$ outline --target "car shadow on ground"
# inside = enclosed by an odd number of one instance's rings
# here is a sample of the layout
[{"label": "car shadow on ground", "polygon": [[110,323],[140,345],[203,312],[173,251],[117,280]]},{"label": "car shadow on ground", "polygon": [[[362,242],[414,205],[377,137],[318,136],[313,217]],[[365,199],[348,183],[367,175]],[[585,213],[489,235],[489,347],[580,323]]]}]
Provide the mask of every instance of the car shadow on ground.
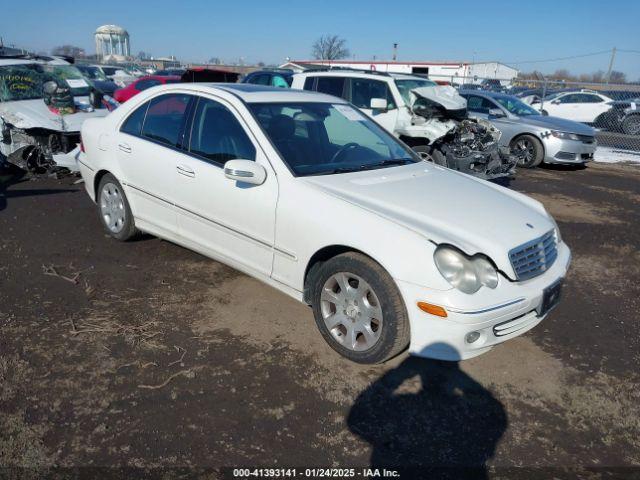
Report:
[{"label": "car shadow on ground", "polygon": [[555,171],[579,171],[584,170],[588,168],[587,164],[555,164],[543,163],[538,167],[546,170]]},{"label": "car shadow on ground", "polygon": [[[351,409],[347,419],[349,429],[372,446],[371,468],[397,468],[411,475],[418,474],[422,476],[430,472],[446,478],[488,478],[486,463],[493,457],[497,444],[508,426],[507,414],[501,402],[489,391],[461,370],[458,362],[446,362],[413,357],[409,357],[397,367],[387,372],[359,395]],[[443,344],[431,346],[441,349],[450,347]]]}]

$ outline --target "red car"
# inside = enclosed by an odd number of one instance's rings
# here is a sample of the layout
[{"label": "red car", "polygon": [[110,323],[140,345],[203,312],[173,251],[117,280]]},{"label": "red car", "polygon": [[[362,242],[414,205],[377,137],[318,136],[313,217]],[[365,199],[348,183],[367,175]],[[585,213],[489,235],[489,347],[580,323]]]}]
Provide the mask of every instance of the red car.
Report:
[{"label": "red car", "polygon": [[148,76],[142,77],[123,88],[119,89],[114,92],[114,97],[119,103],[123,103],[142,91],[157,85],[180,82],[181,77],[177,76],[167,76],[152,75]]}]

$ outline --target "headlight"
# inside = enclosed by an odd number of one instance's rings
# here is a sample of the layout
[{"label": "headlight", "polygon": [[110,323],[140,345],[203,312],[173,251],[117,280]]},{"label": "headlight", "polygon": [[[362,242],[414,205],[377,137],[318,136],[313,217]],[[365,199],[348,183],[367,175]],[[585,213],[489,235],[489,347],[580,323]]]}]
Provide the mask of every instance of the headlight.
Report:
[{"label": "headlight", "polygon": [[559,227],[556,222],[554,218],[550,215],[549,215],[547,211],[549,218],[553,224],[555,232],[557,244],[559,244],[563,241],[562,240]]},{"label": "headlight", "polygon": [[438,269],[443,276],[451,285],[464,293],[471,294],[479,290],[483,285],[489,288],[496,288],[498,281],[497,271],[486,257],[477,254],[473,257],[469,257],[460,251],[452,247],[446,246],[442,246],[437,248],[434,254],[434,260]]},{"label": "headlight", "polygon": [[551,133],[554,137],[565,140],[580,140],[580,137],[576,134],[567,132],[557,131],[551,131]]}]

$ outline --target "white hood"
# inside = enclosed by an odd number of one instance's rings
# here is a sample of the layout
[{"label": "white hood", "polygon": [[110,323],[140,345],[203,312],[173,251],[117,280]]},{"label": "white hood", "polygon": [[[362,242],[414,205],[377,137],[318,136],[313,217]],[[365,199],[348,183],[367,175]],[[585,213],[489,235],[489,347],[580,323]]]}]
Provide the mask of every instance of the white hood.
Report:
[{"label": "white hood", "polygon": [[427,87],[420,87],[411,90],[412,97],[411,102],[412,106],[418,98],[421,97],[439,104],[448,110],[459,110],[467,108],[467,100],[463,97],[459,95],[456,89],[450,86],[431,86]]},{"label": "white hood", "polygon": [[105,109],[99,109],[92,112],[78,112],[68,115],[61,116],[51,112],[42,99],[34,99],[6,102],[0,103],[0,117],[6,122],[19,129],[42,128],[55,131],[66,132],[79,132],[83,121],[87,118],[104,116],[109,112]]},{"label": "white hood", "polygon": [[303,178],[305,181],[321,189],[326,193],[352,203],[420,234],[438,244],[447,243],[457,246],[468,254],[482,253],[490,257],[502,271],[512,276],[513,272],[507,255],[511,249],[540,236],[555,227],[540,203],[526,196],[502,187],[436,166],[421,162],[413,165],[377,170]]}]

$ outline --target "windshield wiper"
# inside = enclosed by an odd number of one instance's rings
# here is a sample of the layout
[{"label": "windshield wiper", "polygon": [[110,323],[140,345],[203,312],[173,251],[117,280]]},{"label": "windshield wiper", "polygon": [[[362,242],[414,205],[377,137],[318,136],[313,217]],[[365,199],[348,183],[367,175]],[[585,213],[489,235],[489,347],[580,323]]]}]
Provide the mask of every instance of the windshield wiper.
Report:
[{"label": "windshield wiper", "polygon": [[369,166],[377,167],[380,166],[403,165],[410,163],[414,163],[414,160],[407,158],[398,158],[396,159],[388,159],[376,164],[368,165]]},{"label": "windshield wiper", "polygon": [[414,163],[413,159],[403,159],[400,158],[396,159],[391,159],[385,160],[381,162],[373,164],[362,164],[358,166],[344,167],[338,167],[334,169],[329,170],[316,173],[316,175],[322,175],[344,173],[349,173],[358,171],[362,171],[395,165],[404,165],[410,163]]}]

